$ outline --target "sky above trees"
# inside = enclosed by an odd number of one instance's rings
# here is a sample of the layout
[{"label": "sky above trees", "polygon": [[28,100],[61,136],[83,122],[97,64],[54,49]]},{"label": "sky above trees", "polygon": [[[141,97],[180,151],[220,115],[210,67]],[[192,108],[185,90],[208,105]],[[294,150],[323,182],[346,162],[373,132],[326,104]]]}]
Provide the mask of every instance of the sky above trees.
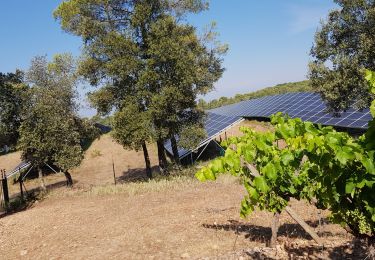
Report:
[{"label": "sky above trees", "polygon": [[[210,10],[197,15],[187,17],[188,21],[200,29],[202,29],[213,20],[217,22],[217,29],[221,34],[219,38],[222,42],[228,43],[230,48],[224,63],[226,70],[222,78],[216,85],[216,90],[204,97],[208,100],[222,96],[232,96],[238,93],[247,93],[268,86],[280,83],[297,81],[306,79],[308,61],[311,59],[309,54],[320,19],[324,19],[328,15],[328,11],[336,7],[332,1],[322,0],[269,0],[265,1],[247,0],[233,0],[229,1],[217,0],[211,0]],[[14,72],[16,68],[25,70],[29,67],[31,59],[37,55],[47,55],[51,58],[54,53],[70,52],[74,55],[79,55],[81,43],[79,38],[63,32],[51,14],[61,1],[57,0],[46,1],[42,0],[14,0],[0,2],[0,72]],[[93,111],[83,105],[80,113],[85,116],[92,115]],[[81,95],[90,88],[80,91]]]}]

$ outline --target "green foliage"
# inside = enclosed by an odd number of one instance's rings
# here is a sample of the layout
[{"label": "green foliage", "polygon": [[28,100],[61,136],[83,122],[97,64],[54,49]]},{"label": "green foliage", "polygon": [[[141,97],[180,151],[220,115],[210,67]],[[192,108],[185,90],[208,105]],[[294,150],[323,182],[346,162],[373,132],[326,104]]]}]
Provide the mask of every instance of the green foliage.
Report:
[{"label": "green foliage", "polygon": [[6,74],[0,73],[0,147],[5,146],[3,145],[13,146],[17,143],[19,136],[19,127],[21,123],[21,112],[23,107],[23,103],[24,96],[27,91],[27,86],[23,82],[23,73],[20,71],[16,71],[16,73],[10,73]]},{"label": "green foliage", "polygon": [[243,94],[238,94],[231,98],[225,97],[220,97],[219,99],[215,99],[209,102],[204,101],[203,99],[199,99],[197,106],[203,109],[211,109],[240,102],[246,100],[258,98],[265,96],[282,94],[286,93],[295,92],[308,92],[312,91],[310,84],[310,82],[306,80],[306,81],[297,82],[280,84],[272,87],[268,87],[254,92]]},{"label": "green foliage", "polygon": [[92,131],[86,127],[89,123],[78,118],[76,114],[76,104],[74,103],[76,78],[73,56],[64,54],[62,55],[56,55],[51,63],[48,63],[45,57],[37,57],[32,60],[32,64],[27,74],[27,79],[31,83],[31,87],[28,92],[28,96],[22,116],[22,122],[20,128],[20,137],[18,146],[22,153],[22,157],[32,162],[37,166],[41,166],[46,162],[52,162],[61,169],[65,171],[74,167],[78,166],[83,158],[83,153],[81,145],[82,139],[90,137]]},{"label": "green foliage", "polygon": [[[369,123],[369,127],[366,133],[365,138],[365,142],[368,150],[375,150],[375,104],[375,100],[371,102],[370,110],[373,117],[373,118]],[[371,71],[367,70],[366,73],[366,79],[369,81],[370,85],[370,92],[374,94],[375,94],[375,73]]]},{"label": "green foliage", "polygon": [[[227,173],[241,177],[247,192],[241,204],[241,214],[244,218],[256,208],[273,212],[281,212],[292,198],[310,201],[316,199],[318,207],[331,210],[333,220],[337,223],[348,226],[355,235],[363,235],[374,236],[375,229],[375,154],[373,133],[375,129],[374,119],[370,122],[368,133],[356,139],[343,132],[337,132],[331,127],[324,127],[297,119],[291,119],[287,116],[278,113],[271,118],[271,122],[275,127],[275,132],[259,133],[247,128],[240,129],[245,133],[242,137],[233,137],[222,144],[227,147],[225,156],[217,159],[195,174],[200,181],[215,180],[218,174]],[[371,92],[375,87],[373,73],[367,72],[367,78],[371,84]],[[279,142],[284,142],[285,145],[279,146]]]},{"label": "green foliage", "polygon": [[98,123],[103,125],[112,127],[113,125],[113,117],[112,115],[106,116],[105,116],[96,115],[94,116],[90,119],[92,122]]},{"label": "green foliage", "polygon": [[198,127],[195,125],[186,125],[188,126],[183,127],[180,132],[180,138],[178,142],[178,145],[186,149],[195,149],[199,144],[199,143],[207,137],[207,134],[203,127]]},{"label": "green foliage", "polygon": [[113,130],[111,133],[115,140],[126,148],[129,149],[133,149],[137,151],[141,148],[142,144],[151,140],[153,133],[153,128],[150,119],[150,113],[139,108],[138,104],[128,101],[121,109],[114,114],[113,119]]},{"label": "green foliage", "polygon": [[326,100],[333,111],[339,111],[344,110],[353,105],[359,108],[367,108],[373,97],[368,92],[368,86],[363,73],[364,67],[375,71],[375,56],[374,52],[375,44],[375,40],[374,36],[375,30],[375,3],[371,0],[354,0],[350,1],[342,0],[334,0],[341,7],[331,11],[327,19],[322,24],[315,36],[315,43],[312,49],[311,53],[313,60],[310,64],[310,71],[309,76],[313,88],[319,92],[324,100]]}]

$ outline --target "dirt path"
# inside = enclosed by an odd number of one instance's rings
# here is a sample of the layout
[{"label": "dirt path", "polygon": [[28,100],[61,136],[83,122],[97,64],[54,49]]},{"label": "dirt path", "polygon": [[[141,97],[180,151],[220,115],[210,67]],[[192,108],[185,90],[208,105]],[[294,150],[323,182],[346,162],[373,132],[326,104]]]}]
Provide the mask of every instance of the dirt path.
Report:
[{"label": "dirt path", "polygon": [[[258,212],[245,221],[239,218],[239,203],[242,197],[242,187],[232,183],[193,183],[181,189],[159,192],[148,192],[131,196],[123,194],[111,195],[96,195],[49,198],[28,210],[0,219],[0,256],[6,259],[76,259],[168,259],[210,257],[221,256],[237,250],[264,246],[270,235],[269,225],[271,220],[269,213]],[[299,229],[288,216],[282,215],[283,226],[280,231],[280,245],[301,243],[305,246],[312,246],[312,253],[321,254],[304,232]],[[344,230],[334,225],[326,225],[325,230],[327,245],[342,246],[351,241]],[[293,207],[308,220],[316,220],[317,209],[295,202]]]}]

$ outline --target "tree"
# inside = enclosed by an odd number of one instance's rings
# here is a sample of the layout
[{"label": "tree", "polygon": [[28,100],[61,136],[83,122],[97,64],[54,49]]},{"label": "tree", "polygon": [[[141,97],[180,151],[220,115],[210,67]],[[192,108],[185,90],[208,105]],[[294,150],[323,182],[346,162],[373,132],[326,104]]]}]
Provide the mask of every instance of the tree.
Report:
[{"label": "tree", "polygon": [[0,147],[7,145],[8,146],[15,146],[19,137],[19,128],[21,121],[21,113],[23,105],[23,96],[27,90],[27,86],[23,82],[23,73],[17,70],[16,73],[10,73],[6,74],[0,73]]},{"label": "tree", "polygon": [[[145,0],[141,1],[129,0],[110,1],[102,0],[97,1],[89,0],[82,1],[76,0],[70,0],[62,3],[54,13],[55,17],[60,20],[61,25],[64,30],[82,38],[84,42],[84,53],[80,67],[80,73],[88,79],[92,85],[101,85],[101,88],[90,95],[90,100],[101,114],[107,114],[113,110],[120,113],[114,119],[114,124],[118,129],[117,133],[130,133],[132,128],[149,127],[142,130],[140,135],[126,135],[135,139],[121,142],[126,148],[135,148],[134,144],[143,147],[145,155],[148,154],[146,145],[147,141],[154,139],[158,143],[159,165],[164,169],[166,162],[164,151],[164,140],[173,136],[178,132],[175,122],[179,121],[178,114],[185,109],[194,110],[196,106],[195,101],[196,95],[204,93],[212,89],[212,85],[222,73],[221,60],[218,55],[221,49],[214,46],[210,49],[204,46],[203,40],[197,39],[194,27],[180,24],[182,16],[189,12],[199,12],[207,8],[206,1],[200,0],[196,1],[182,0]],[[134,109],[144,116],[140,116],[143,123],[138,124],[131,113]],[[117,140],[126,139],[115,134]],[[212,32],[205,39],[213,38]],[[132,121],[137,125],[128,125]],[[143,120],[150,120],[146,124]],[[143,141],[138,140],[142,137]]]},{"label": "tree", "polygon": [[315,35],[315,43],[311,51],[311,54],[314,60],[310,63],[310,70],[309,75],[313,88],[317,90],[328,103],[332,111],[347,110],[352,104],[359,108],[367,108],[371,100],[371,96],[368,92],[368,84],[364,77],[364,68],[375,70],[375,55],[374,51],[375,45],[375,1],[371,0],[334,0],[341,7],[330,12],[327,21],[323,22],[321,27]]},{"label": "tree", "polygon": [[76,116],[76,106],[74,99],[76,95],[75,88],[77,81],[75,70],[74,61],[71,55],[64,54],[55,56],[52,62],[48,63],[45,56],[35,57],[32,61],[31,66],[27,74],[27,79],[31,85],[25,107],[20,128],[20,137],[18,145],[19,149],[22,150],[22,157],[32,163],[38,170],[42,189],[46,189],[43,179],[43,175],[42,168],[45,163],[52,163],[64,172],[69,187],[74,183],[68,170],[79,165],[83,158],[83,151],[81,146],[83,121]]},{"label": "tree", "polygon": [[114,114],[114,122],[113,129],[114,127],[113,135],[115,139],[119,143],[125,147],[138,151],[140,147],[142,147],[144,155],[146,167],[146,174],[148,178],[152,178],[151,165],[148,152],[146,145],[151,139],[152,133],[152,127],[150,117],[150,113],[140,108],[137,102],[132,102],[132,100],[127,101],[129,102],[124,102],[125,104],[121,109]]},{"label": "tree", "polygon": [[[142,75],[142,79],[153,87],[153,93],[149,108],[152,114],[156,131],[158,148],[161,154],[164,148],[164,141],[170,138],[171,140],[175,161],[179,160],[177,149],[176,135],[180,136],[187,132],[182,130],[188,126],[190,130],[203,128],[204,113],[198,109],[196,100],[198,95],[202,95],[213,89],[213,85],[221,76],[224,70],[221,65],[222,62],[221,55],[227,51],[227,46],[215,43],[210,50],[203,42],[215,38],[214,27],[214,23],[200,40],[197,36],[194,27],[187,25],[179,25],[173,16],[166,16],[153,23],[147,40],[149,47],[147,51],[147,65],[145,71]],[[166,163],[161,161],[162,164]]]}]

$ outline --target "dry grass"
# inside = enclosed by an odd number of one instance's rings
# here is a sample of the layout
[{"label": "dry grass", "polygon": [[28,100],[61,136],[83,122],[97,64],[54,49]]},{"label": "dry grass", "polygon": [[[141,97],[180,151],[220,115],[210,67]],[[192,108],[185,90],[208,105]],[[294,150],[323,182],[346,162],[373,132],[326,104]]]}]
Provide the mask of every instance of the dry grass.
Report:
[{"label": "dry grass", "polygon": [[[255,131],[262,132],[269,131],[273,129],[273,126],[268,122],[261,122],[253,120],[245,120],[231,128],[226,131],[226,135],[227,137],[238,136],[242,136],[243,134],[240,130],[241,127],[248,127],[254,129]],[[225,138],[225,134],[222,134],[215,139],[220,140],[220,136],[223,141]]]},{"label": "dry grass", "polygon": [[[190,172],[196,172],[197,167],[194,166],[184,169],[180,173],[174,172],[169,176],[165,176],[157,175],[153,180],[116,184],[118,185],[110,184],[93,186],[85,188],[69,189],[63,189],[51,190],[46,196],[50,198],[58,198],[80,196],[88,197],[103,196],[118,195],[120,194],[124,196],[133,196],[150,193],[161,193],[167,191],[175,191],[199,185],[199,181]],[[228,185],[239,184],[240,180],[234,176],[228,175],[220,175],[216,182],[221,184]]]},{"label": "dry grass", "polygon": [[5,169],[7,172],[13,170],[21,161],[21,152],[15,152],[0,156],[0,169]]}]

